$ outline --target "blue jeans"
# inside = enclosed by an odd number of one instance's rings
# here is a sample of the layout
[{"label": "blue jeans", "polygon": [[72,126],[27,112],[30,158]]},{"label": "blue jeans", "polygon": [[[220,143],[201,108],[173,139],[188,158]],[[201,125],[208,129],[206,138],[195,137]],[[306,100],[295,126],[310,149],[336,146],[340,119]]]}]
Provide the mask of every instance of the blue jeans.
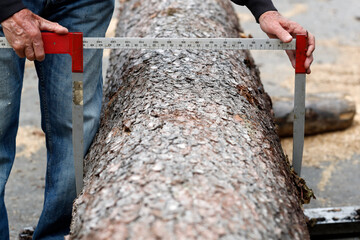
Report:
[{"label": "blue jeans", "polygon": [[[35,62],[36,69],[39,80],[39,89],[42,122],[41,126],[46,135],[47,161],[45,196],[43,210],[36,228],[33,239],[63,239],[64,235],[69,233],[73,201],[76,197],[72,142],[72,115],[71,111],[72,97],[71,57],[67,55],[46,55],[44,62]],[[15,156],[15,142],[19,121],[19,111],[25,60],[18,57],[12,49],[0,49],[0,236],[1,240],[9,239],[8,220],[4,200],[5,185],[9,176]],[[114,0],[22,0],[29,10],[47,19],[58,23],[68,28],[70,32],[83,32],[86,37],[100,37],[104,36],[112,15],[114,6]],[[101,108],[102,94],[102,50],[84,50],[84,154],[86,153],[98,128]],[[0,36],[4,35],[0,26]]]}]

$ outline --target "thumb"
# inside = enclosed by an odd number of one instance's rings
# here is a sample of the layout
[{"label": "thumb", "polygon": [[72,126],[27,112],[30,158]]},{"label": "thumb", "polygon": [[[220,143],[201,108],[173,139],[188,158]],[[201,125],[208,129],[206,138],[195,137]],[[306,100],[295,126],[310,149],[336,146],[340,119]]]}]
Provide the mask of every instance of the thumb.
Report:
[{"label": "thumb", "polygon": [[273,32],[277,37],[278,38],[283,42],[290,42],[293,38],[290,34],[290,33],[285,30],[280,24],[278,24],[274,26],[273,31]]},{"label": "thumb", "polygon": [[40,17],[38,17],[39,19],[38,18],[39,27],[41,31],[45,31],[54,32],[58,34],[64,34],[68,33],[68,29],[58,24],[59,23],[52,22]]}]

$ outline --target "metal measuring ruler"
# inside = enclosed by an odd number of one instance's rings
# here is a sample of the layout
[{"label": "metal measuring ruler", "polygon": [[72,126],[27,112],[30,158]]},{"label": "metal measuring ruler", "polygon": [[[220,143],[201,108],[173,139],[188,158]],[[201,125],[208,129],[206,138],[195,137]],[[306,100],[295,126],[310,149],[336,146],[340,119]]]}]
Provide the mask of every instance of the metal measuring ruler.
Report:
[{"label": "metal measuring ruler", "polygon": [[[83,38],[82,33],[71,33],[64,35],[59,35],[52,33],[42,33],[44,45],[45,53],[52,54],[69,54],[72,56],[73,100],[72,106],[73,112],[73,138],[74,160],[77,193],[79,194],[83,186],[83,156],[84,152],[83,139],[83,91],[82,87],[83,81],[83,49],[146,49],[150,50],[163,49],[233,50],[296,50],[295,92],[294,103],[294,108],[293,163],[294,169],[300,176],[304,141],[305,107],[305,90],[306,70],[304,67],[304,62],[306,58],[307,40],[305,35],[297,35],[296,39],[289,43],[284,43],[277,39],[232,38],[89,38],[91,37]],[[0,38],[0,48],[11,48],[5,38]]]}]

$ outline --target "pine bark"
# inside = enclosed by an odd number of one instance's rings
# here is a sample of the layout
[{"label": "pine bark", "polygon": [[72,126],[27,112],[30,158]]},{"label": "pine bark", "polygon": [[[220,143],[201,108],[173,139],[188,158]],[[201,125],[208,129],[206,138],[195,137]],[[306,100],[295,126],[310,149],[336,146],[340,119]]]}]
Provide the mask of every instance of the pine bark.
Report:
[{"label": "pine bark", "polygon": [[[86,177],[84,190],[75,203],[71,239],[309,239],[301,204],[301,198],[288,164],[281,148],[271,113],[271,102],[260,81],[258,71],[248,51],[157,50],[113,50],[105,88],[104,108],[100,129],[85,160]],[[229,0],[128,0],[121,2],[120,16],[116,35],[124,37],[238,37],[241,29]]]}]

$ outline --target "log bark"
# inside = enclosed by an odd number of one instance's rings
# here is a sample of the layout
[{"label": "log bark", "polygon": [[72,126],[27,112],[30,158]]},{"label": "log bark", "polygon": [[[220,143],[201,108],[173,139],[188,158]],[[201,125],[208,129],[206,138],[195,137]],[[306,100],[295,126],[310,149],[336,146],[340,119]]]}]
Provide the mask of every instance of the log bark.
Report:
[{"label": "log bark", "polygon": [[[271,113],[271,102],[260,81],[258,71],[248,51],[150,50],[114,50],[111,55],[111,63],[108,71],[103,114],[100,129],[85,160],[85,188],[75,203],[71,235],[70,239],[309,239],[301,204],[301,194],[281,148]],[[121,2],[120,16],[116,35],[124,37],[238,37],[241,30],[229,0],[128,0]]]},{"label": "log bark", "polygon": [[[309,94],[306,96],[305,125],[305,135],[311,135],[321,133],[346,129],[352,125],[356,112],[355,102],[347,95],[339,93],[318,93],[316,94]],[[288,137],[293,135],[293,104],[294,106],[293,97],[272,97],[275,121],[278,127],[278,134],[282,137]]]}]

